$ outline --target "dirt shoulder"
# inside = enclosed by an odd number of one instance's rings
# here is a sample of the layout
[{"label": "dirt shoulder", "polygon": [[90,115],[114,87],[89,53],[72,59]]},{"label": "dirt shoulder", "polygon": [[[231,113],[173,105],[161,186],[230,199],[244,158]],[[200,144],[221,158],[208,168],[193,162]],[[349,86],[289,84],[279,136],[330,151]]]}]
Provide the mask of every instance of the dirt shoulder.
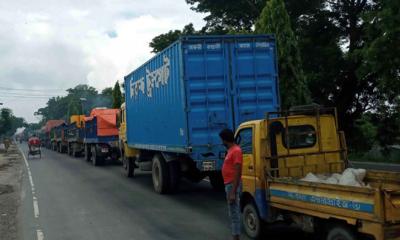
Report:
[{"label": "dirt shoulder", "polygon": [[24,169],[24,165],[23,159],[16,145],[13,142],[7,152],[0,149],[0,235],[2,240],[13,240],[18,239],[18,231],[17,216],[18,208],[20,204],[21,200],[21,188],[22,176]]}]

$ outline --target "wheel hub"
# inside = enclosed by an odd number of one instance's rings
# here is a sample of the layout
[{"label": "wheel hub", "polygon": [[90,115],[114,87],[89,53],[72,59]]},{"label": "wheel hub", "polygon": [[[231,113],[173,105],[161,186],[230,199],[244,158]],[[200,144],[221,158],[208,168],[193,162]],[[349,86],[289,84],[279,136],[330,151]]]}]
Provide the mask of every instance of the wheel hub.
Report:
[{"label": "wheel hub", "polygon": [[251,231],[255,231],[257,228],[256,218],[254,214],[255,213],[249,212],[248,212],[246,216],[246,222],[248,227]]}]

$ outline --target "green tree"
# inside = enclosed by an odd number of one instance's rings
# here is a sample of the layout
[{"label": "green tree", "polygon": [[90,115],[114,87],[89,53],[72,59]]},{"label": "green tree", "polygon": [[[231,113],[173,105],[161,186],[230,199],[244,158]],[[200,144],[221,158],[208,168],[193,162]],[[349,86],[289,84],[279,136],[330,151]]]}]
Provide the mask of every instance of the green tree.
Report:
[{"label": "green tree", "polygon": [[2,108],[0,112],[0,135],[6,135],[9,131],[11,129],[12,123],[12,112],[10,109],[6,108]]},{"label": "green tree", "polygon": [[8,137],[14,134],[17,129],[26,125],[25,119],[14,116],[11,109],[6,108],[2,108],[0,112],[0,136],[6,136]]},{"label": "green tree", "polygon": [[185,0],[188,4],[193,5],[191,9],[201,13],[209,14],[203,19],[206,21],[206,25],[203,30],[203,32],[210,32],[223,31],[227,29],[233,29],[237,31],[247,30],[247,31],[251,30],[261,11],[265,5],[265,0],[227,0],[223,1],[219,0],[218,1],[212,0]]},{"label": "green tree", "polygon": [[295,105],[310,103],[310,95],[303,71],[300,54],[296,37],[291,27],[290,19],[285,7],[285,4],[283,0],[269,0],[262,12],[259,19],[256,24],[256,33],[271,33],[275,34],[277,44],[278,60],[280,88],[281,100],[281,108],[286,109]]},{"label": "green tree", "polygon": [[372,149],[372,148],[376,142],[377,135],[378,129],[376,125],[373,122],[370,114],[365,114],[362,118],[355,121],[355,131],[356,133],[354,138],[350,140],[352,142],[348,142],[352,145],[352,148],[358,152],[366,152]]},{"label": "green tree", "polygon": [[[43,124],[47,121],[53,119],[63,119],[67,121],[72,114],[80,114],[83,106],[84,112],[87,115],[90,111],[90,110],[96,107],[105,107],[110,108],[112,104],[112,88],[106,88],[99,94],[97,90],[91,86],[85,85],[78,85],[75,87],[67,90],[67,95],[62,97],[54,97],[49,99],[45,107],[38,109],[35,113],[35,115],[42,116],[42,120],[41,123]],[[83,101],[81,99],[87,99]]]},{"label": "green tree", "polygon": [[194,28],[192,22],[184,27],[182,31],[180,30],[171,30],[167,33],[163,34],[161,34],[153,38],[149,45],[152,49],[152,52],[155,53],[161,52],[164,49],[176,41],[182,36],[187,35],[193,35],[197,34],[197,33]]},{"label": "green tree", "polygon": [[115,84],[115,85],[112,92],[113,101],[112,108],[117,108],[118,110],[121,106],[122,102],[122,97],[121,88],[118,81]]}]

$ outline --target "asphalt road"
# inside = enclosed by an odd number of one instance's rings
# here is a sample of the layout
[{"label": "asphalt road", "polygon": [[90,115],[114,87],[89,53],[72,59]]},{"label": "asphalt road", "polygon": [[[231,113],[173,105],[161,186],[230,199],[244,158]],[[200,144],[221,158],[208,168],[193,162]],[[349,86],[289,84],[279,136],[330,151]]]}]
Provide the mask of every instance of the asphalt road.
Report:
[{"label": "asphalt road", "polygon": [[351,162],[352,167],[360,168],[371,169],[387,171],[391,171],[400,172],[400,164],[381,163],[369,162],[353,162],[355,161]]},{"label": "asphalt road", "polygon": [[[33,195],[28,173],[24,174],[22,188],[22,205],[19,218],[22,239],[30,240],[35,239],[66,240],[72,239],[77,240],[113,240],[138,239],[142,240],[155,239],[181,239],[200,240],[211,239],[216,240],[230,239],[230,233],[224,194],[213,191],[208,183],[193,184],[188,182],[183,182],[179,193],[172,195],[159,195],[153,191],[150,173],[140,173],[133,179],[124,178],[121,166],[109,164],[96,168],[82,158],[74,158],[48,150],[44,149],[42,159],[32,159],[28,160],[34,186]],[[286,239],[308,239],[298,230],[281,226],[270,230],[267,239],[271,240]],[[27,148],[25,143],[21,147],[26,156]],[[35,200],[37,204],[36,212],[34,205]]]}]

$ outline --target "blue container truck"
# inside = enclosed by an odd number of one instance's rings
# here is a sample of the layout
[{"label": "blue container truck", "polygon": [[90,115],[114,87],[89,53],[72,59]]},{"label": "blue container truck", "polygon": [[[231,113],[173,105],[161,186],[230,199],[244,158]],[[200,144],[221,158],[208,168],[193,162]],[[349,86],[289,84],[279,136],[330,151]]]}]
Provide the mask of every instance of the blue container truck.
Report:
[{"label": "blue container truck", "polygon": [[226,151],[219,138],[219,132],[225,128],[235,129],[238,125],[245,121],[263,118],[266,112],[277,111],[279,107],[279,93],[275,38],[271,35],[230,35],[226,36],[191,36],[183,37],[158,54],[124,78],[125,94],[125,104],[126,138],[126,146],[136,151],[135,158],[123,166],[133,172],[134,167],[152,171],[154,189],[161,194],[176,190],[180,177],[184,176],[194,181],[199,181],[208,176],[213,187],[218,188],[224,186],[220,172]]}]

